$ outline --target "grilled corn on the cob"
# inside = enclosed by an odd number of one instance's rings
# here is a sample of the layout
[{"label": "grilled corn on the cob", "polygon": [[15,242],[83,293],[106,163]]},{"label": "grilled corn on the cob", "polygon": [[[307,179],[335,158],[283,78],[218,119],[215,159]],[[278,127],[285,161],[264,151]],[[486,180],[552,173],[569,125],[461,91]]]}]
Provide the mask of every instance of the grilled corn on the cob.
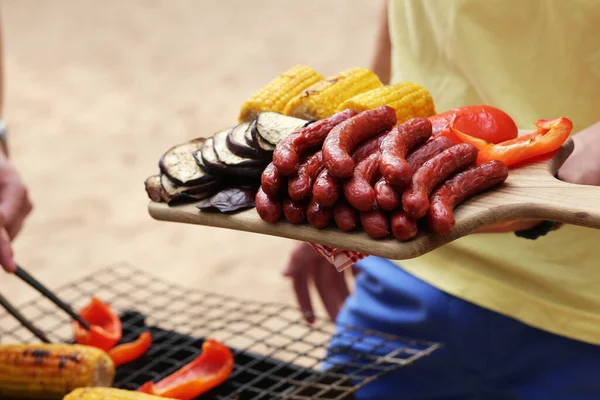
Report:
[{"label": "grilled corn on the cob", "polygon": [[390,106],[396,110],[398,124],[415,117],[421,117],[425,118],[435,114],[435,109],[433,100],[428,90],[417,84],[410,82],[402,82],[397,84],[377,88],[357,95],[340,104],[337,110],[351,109],[355,111],[360,112],[386,105]]},{"label": "grilled corn on the cob", "polygon": [[165,400],[165,398],[134,391],[130,391],[111,388],[103,388],[80,388],[73,391],[63,398],[63,400],[160,400],[158,399]]},{"label": "grilled corn on the cob", "polygon": [[14,345],[0,345],[0,398],[51,399],[59,398],[76,388],[90,386],[112,386],[115,370],[114,364],[107,353],[97,348],[87,346],[63,344],[16,344]]},{"label": "grilled corn on the cob", "polygon": [[241,109],[239,117],[239,122],[250,122],[260,111],[269,111],[282,113],[284,108],[291,98],[299,94],[304,90],[319,81],[323,80],[323,76],[313,69],[307,66],[300,65],[296,65],[285,72],[268,83],[260,89],[244,103]]},{"label": "grilled corn on the cob", "polygon": [[335,113],[339,105],[348,99],[365,92],[382,86],[381,82],[375,73],[365,68],[351,68],[343,71],[336,75],[314,84],[290,100],[283,111],[284,114],[295,117],[310,120],[327,118]]}]

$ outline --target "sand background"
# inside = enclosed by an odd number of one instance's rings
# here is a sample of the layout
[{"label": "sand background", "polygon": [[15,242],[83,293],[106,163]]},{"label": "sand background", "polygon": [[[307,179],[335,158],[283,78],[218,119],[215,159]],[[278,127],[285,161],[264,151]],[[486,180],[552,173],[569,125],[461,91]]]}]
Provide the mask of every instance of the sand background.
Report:
[{"label": "sand background", "polygon": [[[31,193],[35,209],[14,246],[18,262],[52,287],[112,264],[125,262],[187,286],[254,299],[294,304],[289,282],[279,274],[293,241],[226,230],[154,221],[148,214],[143,179],[157,172],[158,157],[171,145],[196,137],[206,136],[235,122],[241,102],[263,84],[296,63],[308,64],[327,76],[350,66],[370,66],[380,1],[363,1],[202,0],[0,0],[5,48],[5,118],[10,128],[11,155]],[[18,304],[35,294],[14,277],[1,276],[0,291]]]}]

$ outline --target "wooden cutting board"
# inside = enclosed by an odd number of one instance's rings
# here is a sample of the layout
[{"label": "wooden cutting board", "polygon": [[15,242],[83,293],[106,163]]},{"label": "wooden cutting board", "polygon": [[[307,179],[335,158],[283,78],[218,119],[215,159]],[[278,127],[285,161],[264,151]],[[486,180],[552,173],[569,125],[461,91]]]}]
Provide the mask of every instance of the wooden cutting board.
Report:
[{"label": "wooden cutting board", "polygon": [[500,186],[481,194],[458,206],[455,210],[456,226],[448,235],[437,235],[423,229],[414,240],[401,242],[394,238],[379,240],[372,239],[362,231],[349,233],[341,231],[334,227],[323,230],[318,230],[309,225],[293,225],[284,221],[274,224],[263,222],[254,209],[231,215],[201,211],[192,204],[170,207],[163,203],[149,203],[149,212],[152,217],[158,220],[202,225],[276,236],[326,245],[332,247],[346,249],[397,260],[407,259],[416,257],[475,231],[483,226],[520,219],[543,219],[600,229],[600,187],[578,185],[562,182],[554,177],[558,169],[573,150],[573,142],[570,138],[554,155],[511,170],[508,179]]}]

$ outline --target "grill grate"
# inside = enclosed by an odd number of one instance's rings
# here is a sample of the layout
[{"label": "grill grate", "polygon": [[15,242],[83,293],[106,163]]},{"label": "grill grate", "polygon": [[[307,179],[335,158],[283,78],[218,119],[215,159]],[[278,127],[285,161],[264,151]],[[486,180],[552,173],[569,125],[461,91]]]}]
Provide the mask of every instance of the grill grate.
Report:
[{"label": "grill grate", "polygon": [[[134,390],[147,381],[157,381],[199,356],[204,338],[214,338],[228,345],[235,357],[235,367],[227,382],[204,395],[201,399],[353,399],[352,394],[361,387],[389,372],[406,365],[436,350],[440,344],[392,336],[349,326],[337,326],[322,318],[310,327],[304,324],[297,309],[287,305],[251,301],[182,287],[159,279],[145,272],[126,265],[115,265],[101,270],[74,282],[62,286],[55,292],[78,310],[94,295],[107,302],[120,314],[123,325],[123,342],[134,341],[143,330],[150,330],[153,337],[153,346],[142,358],[118,368],[115,383],[116,387]],[[20,307],[22,313],[48,334],[53,342],[73,342],[69,317],[40,296]],[[34,336],[23,328],[6,313],[0,313],[0,343],[23,342],[37,342]]]}]

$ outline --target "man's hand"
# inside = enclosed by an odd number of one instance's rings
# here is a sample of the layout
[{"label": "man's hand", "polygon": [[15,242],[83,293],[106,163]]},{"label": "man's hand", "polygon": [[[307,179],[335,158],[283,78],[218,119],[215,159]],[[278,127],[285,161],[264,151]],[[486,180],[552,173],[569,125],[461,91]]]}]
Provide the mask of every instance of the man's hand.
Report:
[{"label": "man's hand", "polygon": [[17,236],[21,229],[25,219],[32,210],[32,205],[28,196],[27,189],[10,163],[5,156],[0,155],[0,264],[6,271],[11,272],[15,270],[11,241]]},{"label": "man's hand", "polygon": [[349,292],[348,285],[346,279],[347,275],[346,272],[338,272],[332,264],[318,253],[308,243],[300,243],[293,251],[287,265],[283,271],[283,275],[292,279],[294,289],[298,304],[304,315],[304,319],[311,324],[315,321],[314,311],[310,296],[309,283],[313,281],[330,318],[334,321]]},{"label": "man's hand", "polygon": [[[600,186],[600,121],[573,136],[574,148],[573,152],[558,171],[558,178],[566,182],[577,184]],[[494,233],[511,232],[519,230],[526,230],[532,228],[541,222],[536,220],[517,220],[480,228],[476,233]]]},{"label": "man's hand", "polygon": [[576,184],[600,186],[600,122],[599,122],[583,130],[573,137],[574,147],[573,152],[558,171],[558,178],[564,181]]}]

